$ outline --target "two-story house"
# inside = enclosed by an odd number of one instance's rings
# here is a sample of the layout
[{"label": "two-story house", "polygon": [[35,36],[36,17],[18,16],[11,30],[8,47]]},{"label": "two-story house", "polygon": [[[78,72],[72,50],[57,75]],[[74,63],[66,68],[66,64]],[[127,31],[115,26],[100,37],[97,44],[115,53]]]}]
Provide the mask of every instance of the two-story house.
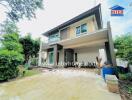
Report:
[{"label": "two-story house", "polygon": [[48,37],[48,43],[41,45],[41,51],[43,51],[47,52],[47,54],[46,63],[52,66],[56,66],[61,63],[64,62],[64,63],[71,62],[94,62],[96,61],[96,57],[100,56],[104,61],[108,61],[112,64],[114,65],[116,64],[115,59],[114,48],[113,44],[111,30],[109,21],[107,24],[107,28],[103,28],[102,22],[101,9],[101,5],[97,5],[97,6],[77,16],[58,26],[42,34],[47,37]]}]

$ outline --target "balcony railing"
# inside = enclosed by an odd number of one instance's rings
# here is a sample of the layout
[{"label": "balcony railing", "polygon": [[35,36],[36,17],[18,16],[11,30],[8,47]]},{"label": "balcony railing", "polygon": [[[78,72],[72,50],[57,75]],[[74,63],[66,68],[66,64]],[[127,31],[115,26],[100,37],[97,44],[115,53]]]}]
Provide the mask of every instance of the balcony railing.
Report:
[{"label": "balcony railing", "polygon": [[50,38],[48,39],[48,43],[52,43],[55,42],[60,41],[60,37],[53,37],[55,38]]}]

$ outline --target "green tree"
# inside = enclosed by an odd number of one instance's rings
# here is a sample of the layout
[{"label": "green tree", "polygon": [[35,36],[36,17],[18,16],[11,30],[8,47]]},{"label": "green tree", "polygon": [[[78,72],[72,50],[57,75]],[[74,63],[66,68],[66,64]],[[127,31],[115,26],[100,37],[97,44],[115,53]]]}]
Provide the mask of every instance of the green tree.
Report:
[{"label": "green tree", "polygon": [[9,18],[13,21],[20,21],[18,20],[25,17],[29,19],[33,17],[35,17],[35,12],[38,8],[41,9],[43,8],[43,0],[0,0],[0,5],[4,6],[7,10],[6,12]]},{"label": "green tree", "polygon": [[116,56],[119,58],[124,59],[122,60],[126,60],[130,63],[128,64],[132,64],[132,33],[126,33],[128,34],[124,34],[120,36],[117,36],[114,42],[115,47],[117,50]]},{"label": "green tree", "polygon": [[17,66],[21,64],[22,63],[24,59],[23,60],[22,50],[23,52],[22,46],[19,42],[19,35],[17,33],[14,33],[10,34],[4,34],[2,40],[1,39],[2,43],[2,47],[0,51],[0,81],[5,80],[6,80],[17,77],[19,71],[18,70]]},{"label": "green tree", "polygon": [[16,33],[13,33],[9,34],[5,34],[4,33],[2,42],[3,46],[3,49],[6,49],[10,51],[17,51],[18,53],[22,53],[23,49],[22,46],[19,41],[19,35]]},{"label": "green tree", "polygon": [[13,33],[18,33],[19,31],[18,27],[16,25],[13,21],[8,20],[4,21],[4,23],[0,24],[1,28],[0,32],[1,30],[1,34],[8,33],[6,34]]},{"label": "green tree", "polygon": [[40,40],[38,39],[36,40],[32,39],[31,35],[30,34],[24,37],[20,38],[20,43],[22,44],[23,48],[23,53],[25,56],[25,63],[27,63],[29,59],[29,58],[35,56],[36,58],[39,51],[40,45]]}]

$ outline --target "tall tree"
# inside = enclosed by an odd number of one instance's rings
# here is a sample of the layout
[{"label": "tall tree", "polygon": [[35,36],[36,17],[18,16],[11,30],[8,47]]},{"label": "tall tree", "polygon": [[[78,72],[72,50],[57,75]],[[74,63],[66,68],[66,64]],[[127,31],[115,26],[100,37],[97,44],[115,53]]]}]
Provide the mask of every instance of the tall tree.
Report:
[{"label": "tall tree", "polygon": [[0,29],[1,34],[8,33],[6,34],[14,33],[18,33],[19,31],[19,30],[15,23],[14,22],[7,19],[7,20],[3,22],[5,23],[0,24],[1,30]]},{"label": "tall tree", "polygon": [[27,36],[20,38],[20,43],[22,44],[23,48],[23,53],[25,56],[25,63],[27,63],[29,59],[29,58],[35,56],[36,58],[39,51],[40,44],[40,40],[39,39],[37,40],[32,39],[31,35],[29,33]]},{"label": "tall tree", "polygon": [[130,63],[128,64],[132,64],[132,33],[128,33],[117,37],[116,38],[114,42],[115,47],[117,50],[117,54],[116,52],[117,57],[122,59],[125,60],[126,60]]},{"label": "tall tree", "polygon": [[12,20],[15,21],[20,21],[18,20],[25,17],[29,19],[33,17],[35,17],[35,12],[38,8],[42,9],[43,7],[43,0],[0,0],[0,5],[5,6],[3,7],[7,8],[7,12],[6,12],[8,17]]},{"label": "tall tree", "polygon": [[20,53],[22,53],[23,49],[22,46],[19,41],[19,34],[15,33],[11,33],[13,34],[4,34],[3,36],[2,45],[3,43],[3,48],[1,49],[6,49],[12,51],[12,50],[16,51]]}]

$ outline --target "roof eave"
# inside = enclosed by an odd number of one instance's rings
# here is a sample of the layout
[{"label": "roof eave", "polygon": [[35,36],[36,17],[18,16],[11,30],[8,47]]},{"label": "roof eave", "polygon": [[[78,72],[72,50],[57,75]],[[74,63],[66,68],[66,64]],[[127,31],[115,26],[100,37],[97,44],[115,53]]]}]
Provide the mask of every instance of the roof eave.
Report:
[{"label": "roof eave", "polygon": [[61,24],[58,26],[42,34],[45,36],[49,36],[51,33],[59,31],[59,29],[60,29],[67,26],[72,24],[82,19],[95,14],[96,16],[95,15],[98,25],[99,29],[102,28],[103,24],[102,26],[102,19],[101,8],[101,4],[100,4],[95,7],[77,16],[67,21],[62,24]]}]

